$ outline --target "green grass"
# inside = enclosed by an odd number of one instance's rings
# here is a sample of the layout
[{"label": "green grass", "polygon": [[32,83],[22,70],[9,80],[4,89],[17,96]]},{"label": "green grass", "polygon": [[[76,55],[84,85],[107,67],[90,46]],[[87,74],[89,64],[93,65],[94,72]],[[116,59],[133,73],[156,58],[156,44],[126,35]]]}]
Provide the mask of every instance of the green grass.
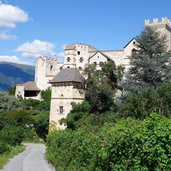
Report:
[{"label": "green grass", "polygon": [[23,145],[19,145],[21,146],[12,147],[10,151],[7,152],[0,155],[0,169],[1,169],[8,163],[9,159],[10,159],[19,153],[23,151],[24,151],[25,147]]}]

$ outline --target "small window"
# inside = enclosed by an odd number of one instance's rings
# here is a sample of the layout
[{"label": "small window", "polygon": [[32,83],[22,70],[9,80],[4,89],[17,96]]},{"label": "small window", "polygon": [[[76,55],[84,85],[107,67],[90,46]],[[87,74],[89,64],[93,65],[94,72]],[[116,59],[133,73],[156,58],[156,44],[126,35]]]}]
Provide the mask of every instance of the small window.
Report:
[{"label": "small window", "polygon": [[50,71],[53,69],[53,65],[50,64]]},{"label": "small window", "polygon": [[77,54],[80,55],[80,51],[77,51]]},{"label": "small window", "polygon": [[135,55],[136,53],[136,49],[133,48],[131,52],[132,52],[132,55]]},{"label": "small window", "polygon": [[61,65],[60,70],[62,70],[62,66]]},{"label": "small window", "polygon": [[71,68],[69,66],[66,68]]},{"label": "small window", "polygon": [[103,64],[103,62],[100,62],[100,66],[104,65]]},{"label": "small window", "polygon": [[61,114],[65,113],[64,112],[63,106],[59,106],[59,113]]},{"label": "small window", "polygon": [[82,70],[82,67],[79,67],[79,70]]},{"label": "small window", "polygon": [[79,60],[81,64],[84,60],[83,57],[80,57],[80,60]]},{"label": "small window", "polygon": [[94,63],[95,67],[97,64],[95,61]]},{"label": "small window", "polygon": [[71,58],[69,57],[67,57],[67,62],[70,62],[71,60]]}]

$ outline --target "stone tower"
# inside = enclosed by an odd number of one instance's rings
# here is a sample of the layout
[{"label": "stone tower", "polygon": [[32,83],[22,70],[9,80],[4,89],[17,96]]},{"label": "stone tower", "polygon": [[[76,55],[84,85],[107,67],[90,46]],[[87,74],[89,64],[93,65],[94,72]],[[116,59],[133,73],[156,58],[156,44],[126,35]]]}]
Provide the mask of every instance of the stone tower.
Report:
[{"label": "stone tower", "polygon": [[51,81],[54,76],[60,71],[61,64],[59,63],[58,62],[56,58],[43,57],[39,57],[36,59],[35,72],[35,81],[37,85],[37,86],[40,90],[44,90],[51,86],[49,83],[49,81]]},{"label": "stone tower", "polygon": [[153,19],[153,20],[151,23],[150,20],[145,20],[145,26],[149,26],[155,29],[160,32],[164,35],[166,36],[166,40],[167,40],[166,44],[167,48],[167,51],[170,51],[171,49],[171,22],[167,17],[163,17],[161,21],[158,21],[158,18]]},{"label": "stone tower", "polygon": [[72,108],[72,103],[76,103],[77,104],[83,102],[85,98],[85,83],[84,85],[85,80],[83,76],[80,73],[77,68],[65,68],[67,69],[62,69],[51,81],[50,83],[52,84],[51,104],[50,115],[50,124],[55,122],[55,127],[56,125],[57,129],[64,129],[65,127],[64,125],[60,125],[59,122],[62,118],[65,118]]},{"label": "stone tower", "polygon": [[75,67],[79,69],[80,72],[84,70],[85,67],[88,63],[88,61],[90,54],[91,51],[95,51],[98,50],[93,47],[89,45],[80,43],[74,43],[76,44],[67,45],[64,50],[64,68],[71,68]]}]

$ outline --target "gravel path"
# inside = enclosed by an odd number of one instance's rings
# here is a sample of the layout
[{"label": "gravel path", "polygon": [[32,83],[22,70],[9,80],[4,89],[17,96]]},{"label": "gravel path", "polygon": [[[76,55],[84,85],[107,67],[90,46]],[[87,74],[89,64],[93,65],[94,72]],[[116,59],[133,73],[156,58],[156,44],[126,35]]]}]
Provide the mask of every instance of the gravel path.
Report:
[{"label": "gravel path", "polygon": [[9,161],[9,163],[4,167],[3,171],[55,171],[55,169],[46,161],[44,157],[45,151],[45,146],[42,144],[26,144],[26,148],[23,152],[19,154]]}]

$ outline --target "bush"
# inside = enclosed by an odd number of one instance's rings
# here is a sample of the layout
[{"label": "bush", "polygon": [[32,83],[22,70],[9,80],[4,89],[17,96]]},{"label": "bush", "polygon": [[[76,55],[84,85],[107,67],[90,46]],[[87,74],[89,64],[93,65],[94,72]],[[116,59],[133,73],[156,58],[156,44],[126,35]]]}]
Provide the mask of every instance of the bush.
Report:
[{"label": "bush", "polygon": [[155,114],[151,114],[148,119],[142,120],[136,120],[129,118],[125,119],[121,119],[113,126],[106,125],[99,129],[95,131],[80,130],[75,131],[71,131],[67,130],[63,132],[56,132],[49,135],[47,143],[47,157],[58,170],[90,170],[105,171],[116,170],[145,170],[149,171],[154,170],[171,170],[171,138],[170,134],[171,130],[171,119]]},{"label": "bush", "polygon": [[0,154],[4,153],[10,150],[10,149],[9,145],[8,145],[2,141],[0,141]]},{"label": "bush", "polygon": [[128,117],[129,116],[133,117],[137,119],[142,119],[148,117],[151,112],[159,112],[160,102],[160,97],[156,90],[149,88],[145,88],[147,89],[143,89],[140,91],[135,91],[131,92],[124,96],[119,107],[119,113],[120,115]]},{"label": "bush", "polygon": [[12,146],[20,145],[22,141],[24,136],[24,132],[22,127],[10,125],[8,125],[4,127],[0,132],[0,141],[1,141]]}]

